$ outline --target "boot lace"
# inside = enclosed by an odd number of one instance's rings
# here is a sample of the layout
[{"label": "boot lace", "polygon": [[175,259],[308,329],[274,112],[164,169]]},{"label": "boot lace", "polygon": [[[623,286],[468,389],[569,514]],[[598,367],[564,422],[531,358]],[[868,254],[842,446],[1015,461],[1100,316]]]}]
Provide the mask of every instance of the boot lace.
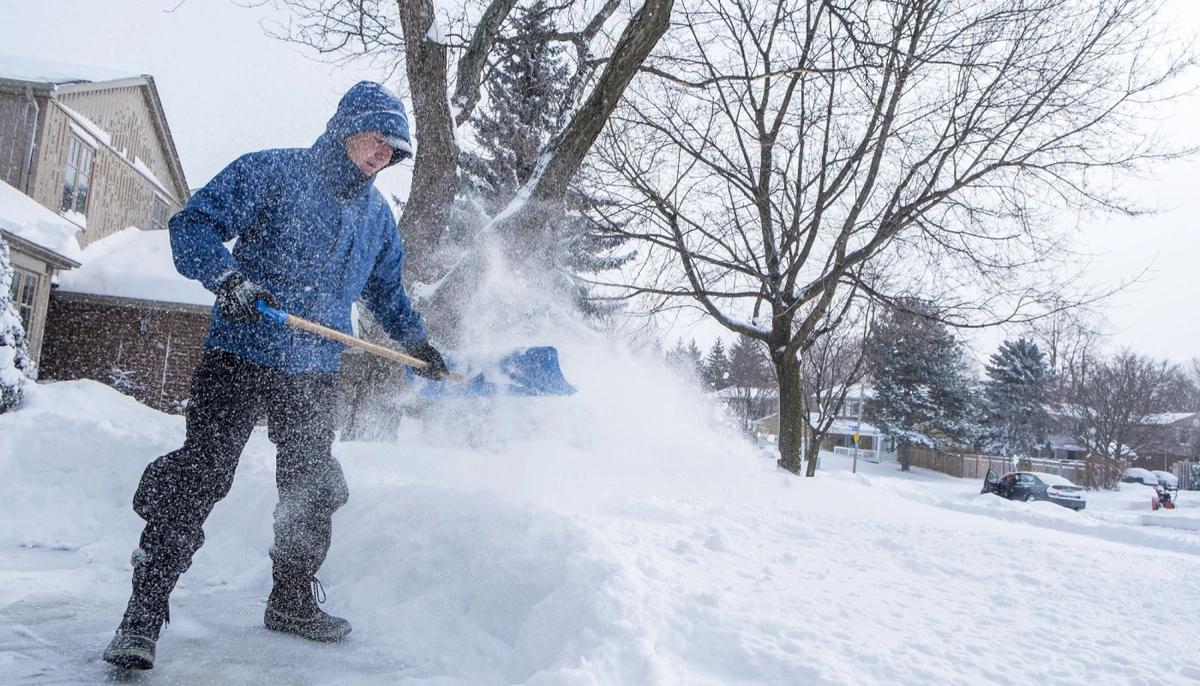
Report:
[{"label": "boot lace", "polygon": [[318,605],[323,604],[326,600],[326,595],[319,579],[314,576],[312,579],[312,591],[313,597]]}]

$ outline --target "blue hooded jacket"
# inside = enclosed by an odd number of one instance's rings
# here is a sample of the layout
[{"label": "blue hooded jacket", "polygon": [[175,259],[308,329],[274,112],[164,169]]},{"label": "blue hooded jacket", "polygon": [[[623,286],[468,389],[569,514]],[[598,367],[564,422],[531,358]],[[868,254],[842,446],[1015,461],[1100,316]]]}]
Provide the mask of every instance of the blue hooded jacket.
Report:
[{"label": "blue hooded jacket", "polygon": [[[286,312],[350,334],[351,304],[361,296],[385,331],[403,347],[427,338],[422,318],[412,306],[401,282],[403,250],[394,217],[382,195],[348,157],[343,140],[353,133],[371,130],[409,142],[409,131],[403,103],[379,84],[361,81],[344,95],[326,130],[311,148],[266,150],[241,156],[216,176],[169,221],[170,238],[177,271],[215,292],[223,280],[235,270],[268,289]],[[344,345],[265,319],[252,323],[227,322],[214,305],[206,344],[291,373],[337,370]],[[411,154],[408,149],[397,148],[388,166]],[[232,253],[222,244],[236,238]]]}]

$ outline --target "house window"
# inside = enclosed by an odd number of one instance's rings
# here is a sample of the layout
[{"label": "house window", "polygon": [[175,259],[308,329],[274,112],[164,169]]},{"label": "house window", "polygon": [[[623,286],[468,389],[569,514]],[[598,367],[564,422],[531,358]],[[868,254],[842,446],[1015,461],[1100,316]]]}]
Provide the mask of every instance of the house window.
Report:
[{"label": "house window", "polygon": [[149,228],[151,230],[161,230],[167,228],[167,217],[168,207],[166,201],[156,195],[153,197]]},{"label": "house window", "polygon": [[88,195],[95,151],[84,143],[77,136],[69,136],[67,162],[64,172],[61,211],[73,211],[82,214],[86,213]]},{"label": "house window", "polygon": [[37,275],[29,272],[25,272],[19,269],[14,269],[9,295],[11,300],[17,308],[23,327],[27,333],[31,331],[31,327],[36,293],[39,280]]}]

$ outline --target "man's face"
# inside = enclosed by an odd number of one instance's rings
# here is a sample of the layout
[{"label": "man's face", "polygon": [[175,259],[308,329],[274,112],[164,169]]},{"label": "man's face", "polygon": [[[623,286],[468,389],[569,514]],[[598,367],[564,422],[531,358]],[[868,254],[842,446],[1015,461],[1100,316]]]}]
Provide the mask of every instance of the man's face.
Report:
[{"label": "man's face", "polygon": [[385,167],[391,160],[393,153],[393,149],[378,131],[362,131],[346,137],[344,141],[348,156],[353,163],[368,177],[372,176]]}]

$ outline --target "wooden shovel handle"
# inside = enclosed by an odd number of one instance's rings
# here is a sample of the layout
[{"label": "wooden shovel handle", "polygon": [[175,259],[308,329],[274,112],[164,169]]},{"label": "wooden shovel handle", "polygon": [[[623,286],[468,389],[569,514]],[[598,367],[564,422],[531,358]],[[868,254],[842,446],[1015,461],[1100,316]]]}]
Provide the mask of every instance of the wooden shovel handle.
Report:
[{"label": "wooden shovel handle", "polygon": [[[361,339],[287,313],[281,323],[307,331],[332,340],[390,359],[394,360],[415,368],[423,368],[428,366],[427,362],[418,358]],[[466,384],[469,380],[466,376],[453,372],[447,371],[443,377],[456,382]],[[274,313],[285,314],[278,310],[268,313],[261,303],[259,309],[276,321],[280,321]]]}]

